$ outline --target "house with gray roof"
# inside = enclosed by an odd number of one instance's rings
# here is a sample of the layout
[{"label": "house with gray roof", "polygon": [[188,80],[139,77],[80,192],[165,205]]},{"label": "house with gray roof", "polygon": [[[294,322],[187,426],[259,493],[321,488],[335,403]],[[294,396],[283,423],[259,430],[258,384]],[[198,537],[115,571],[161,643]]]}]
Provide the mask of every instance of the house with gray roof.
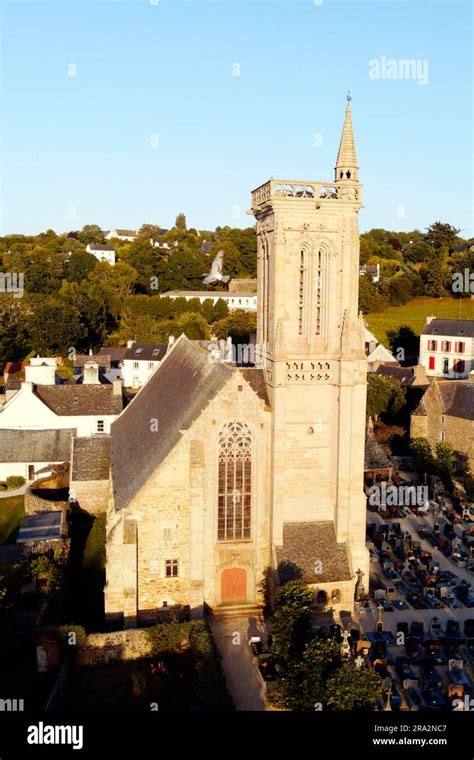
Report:
[{"label": "house with gray roof", "polygon": [[411,414],[410,427],[410,438],[422,437],[427,438],[433,447],[439,442],[450,443],[458,455],[467,457],[471,467],[474,471],[474,372],[470,373],[469,379],[460,381],[453,380],[433,379],[424,394],[418,406]]},{"label": "house with gray roof", "polygon": [[426,324],[420,336],[420,354],[419,363],[424,366],[428,377],[436,377],[448,379],[465,379],[474,368],[474,320],[462,319],[438,319],[433,316],[428,316]]},{"label": "house with gray roof", "polygon": [[0,429],[0,481],[5,481],[7,477],[15,475],[24,477],[26,481],[34,481],[40,470],[44,471],[55,465],[70,461],[71,457],[73,436],[75,431],[71,429],[65,428],[63,429],[27,430],[15,429]]}]

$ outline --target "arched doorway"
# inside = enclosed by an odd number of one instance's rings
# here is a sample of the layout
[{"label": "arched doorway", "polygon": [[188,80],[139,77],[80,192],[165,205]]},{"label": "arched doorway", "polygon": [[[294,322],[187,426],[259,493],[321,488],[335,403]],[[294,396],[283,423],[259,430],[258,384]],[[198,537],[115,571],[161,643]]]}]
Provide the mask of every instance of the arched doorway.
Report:
[{"label": "arched doorway", "polygon": [[240,568],[229,568],[222,571],[221,582],[221,604],[237,604],[246,602],[247,580],[247,574],[245,570]]}]

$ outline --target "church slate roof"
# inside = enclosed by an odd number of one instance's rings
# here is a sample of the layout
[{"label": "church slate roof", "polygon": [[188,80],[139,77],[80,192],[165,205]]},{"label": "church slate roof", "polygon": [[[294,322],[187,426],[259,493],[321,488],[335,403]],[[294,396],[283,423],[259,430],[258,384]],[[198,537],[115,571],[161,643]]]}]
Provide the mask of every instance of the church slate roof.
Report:
[{"label": "church slate roof", "polygon": [[[296,566],[301,572],[301,577],[304,582],[314,584],[332,582],[338,582],[351,580],[351,576],[346,543],[336,543],[335,527],[333,521],[317,521],[319,522],[283,523],[283,545],[276,548],[277,559],[278,565],[283,573],[283,567],[288,564]],[[315,573],[315,569],[318,562],[320,562],[321,573]]]},{"label": "church slate roof", "polygon": [[[111,461],[115,509],[122,509],[128,504],[181,439],[181,431],[189,428],[232,375],[233,370],[222,363],[212,363],[207,352],[182,335],[167,353],[161,364],[118,419],[112,425]],[[153,431],[152,420],[157,420],[159,430]]]},{"label": "church slate roof", "polygon": [[79,481],[96,481],[109,479],[110,459],[110,436],[92,436],[74,438],[72,466],[72,480]]},{"label": "church slate roof", "polygon": [[259,398],[265,401],[266,406],[270,408],[270,403],[267,390],[267,386],[265,380],[264,371],[257,368],[246,368],[240,370],[241,374],[255,392]]},{"label": "church slate roof", "polygon": [[21,462],[45,462],[49,463],[70,461],[71,455],[71,437],[75,431],[71,429],[54,430],[22,430],[0,429],[0,462],[8,463]]},{"label": "church slate roof", "polygon": [[369,470],[386,469],[392,466],[382,447],[375,438],[371,419],[368,425],[365,442],[364,467],[365,471]]}]

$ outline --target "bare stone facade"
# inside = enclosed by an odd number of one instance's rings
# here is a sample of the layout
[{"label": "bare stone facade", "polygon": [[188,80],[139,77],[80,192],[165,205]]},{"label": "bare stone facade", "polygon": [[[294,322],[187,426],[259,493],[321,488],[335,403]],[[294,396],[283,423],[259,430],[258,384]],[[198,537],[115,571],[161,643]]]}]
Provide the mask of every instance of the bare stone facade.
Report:
[{"label": "bare stone facade", "polygon": [[410,434],[411,438],[426,437],[433,447],[439,442],[444,441],[451,444],[456,452],[466,455],[469,459],[471,469],[474,469],[474,380],[459,381],[435,379],[423,396],[419,405],[411,415]]}]

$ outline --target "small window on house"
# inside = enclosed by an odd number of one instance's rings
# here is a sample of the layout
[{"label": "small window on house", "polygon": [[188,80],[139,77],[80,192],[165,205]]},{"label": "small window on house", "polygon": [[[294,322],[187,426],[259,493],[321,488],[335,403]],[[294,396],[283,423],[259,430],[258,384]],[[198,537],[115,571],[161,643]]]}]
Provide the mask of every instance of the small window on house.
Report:
[{"label": "small window on house", "polygon": [[171,532],[172,532],[170,528],[165,528],[163,531],[163,537],[165,541],[170,540],[171,538]]},{"label": "small window on house", "polygon": [[154,349],[152,353],[153,356],[158,356],[159,354],[159,349]]},{"label": "small window on house", "polygon": [[153,369],[155,365],[154,366],[154,362],[148,362],[148,369],[151,370]]},{"label": "small window on house", "polygon": [[139,363],[136,361],[134,361],[133,364],[133,369],[138,369],[139,367]]},{"label": "small window on house", "polygon": [[459,342],[458,345],[458,353],[464,353],[464,344],[463,342]]},{"label": "small window on house", "polygon": [[240,393],[243,389],[243,386],[241,385],[238,386],[238,390]]},{"label": "small window on house", "polygon": [[98,420],[97,423],[97,432],[101,433],[105,431],[105,424],[104,420]]},{"label": "small window on house", "polygon": [[443,374],[448,374],[449,372],[449,361],[448,359],[444,359],[443,362]]},{"label": "small window on house", "polygon": [[435,357],[429,357],[429,368],[430,370],[434,370],[435,368]]},{"label": "small window on house", "polygon": [[137,355],[141,354],[143,349],[141,348],[137,348],[135,351],[135,355]]},{"label": "small window on house", "polygon": [[444,432],[440,432],[440,441],[443,442],[445,441],[445,434]]},{"label": "small window on house", "polygon": [[162,607],[167,607],[168,605],[168,603],[165,599],[162,603]]},{"label": "small window on house", "polygon": [[445,420],[445,416],[443,415],[441,415],[441,424],[444,424]]},{"label": "small window on house", "polygon": [[179,573],[179,564],[177,559],[171,560],[165,560],[165,575],[167,578],[174,577],[178,577]]}]

